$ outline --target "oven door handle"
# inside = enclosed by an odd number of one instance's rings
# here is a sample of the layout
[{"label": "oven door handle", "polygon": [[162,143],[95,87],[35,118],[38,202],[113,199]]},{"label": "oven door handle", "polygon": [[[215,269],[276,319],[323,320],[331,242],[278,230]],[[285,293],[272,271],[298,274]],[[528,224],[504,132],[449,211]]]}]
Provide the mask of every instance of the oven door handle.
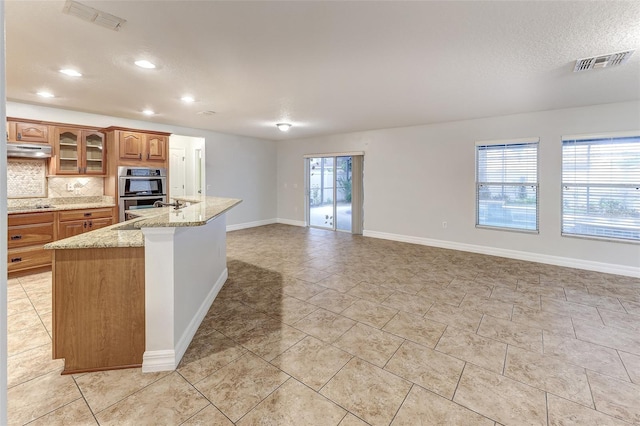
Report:
[{"label": "oven door handle", "polygon": [[129,200],[138,200],[159,199],[164,199],[166,196],[166,194],[157,194],[159,195],[139,196],[123,196],[119,197],[122,201]]},{"label": "oven door handle", "polygon": [[119,179],[122,180],[157,180],[166,179],[166,176],[120,176]]}]

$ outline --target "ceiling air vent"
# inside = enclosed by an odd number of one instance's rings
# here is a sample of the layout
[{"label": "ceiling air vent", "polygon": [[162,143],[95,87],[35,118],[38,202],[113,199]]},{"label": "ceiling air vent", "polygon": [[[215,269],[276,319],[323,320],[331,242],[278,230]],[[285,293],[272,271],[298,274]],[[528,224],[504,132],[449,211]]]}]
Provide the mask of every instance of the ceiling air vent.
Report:
[{"label": "ceiling air vent", "polygon": [[67,0],[64,7],[63,12],[70,15],[75,16],[81,19],[112,30],[117,31],[123,26],[126,20],[102,11],[73,0]]},{"label": "ceiling air vent", "polygon": [[634,52],[636,50],[627,50],[629,51],[618,52],[600,56],[580,59],[577,60],[575,65],[574,72],[579,72],[592,69],[609,67],[621,65],[627,62]]}]

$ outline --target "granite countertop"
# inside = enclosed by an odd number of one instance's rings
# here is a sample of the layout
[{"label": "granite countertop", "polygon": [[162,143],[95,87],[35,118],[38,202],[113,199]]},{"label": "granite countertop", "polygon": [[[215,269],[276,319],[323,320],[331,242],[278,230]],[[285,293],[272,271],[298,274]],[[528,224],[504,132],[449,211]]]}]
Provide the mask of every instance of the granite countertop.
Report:
[{"label": "granite countertop", "polygon": [[138,217],[137,218],[61,240],[46,244],[44,249],[112,248],[117,247],[144,247],[144,238],[141,228],[166,227],[191,227],[203,225],[240,203],[243,200],[215,197],[203,197],[183,197],[171,198],[191,202],[189,206],[176,210],[172,207],[154,208],[130,211]]},{"label": "granite countertop", "polygon": [[29,213],[44,212],[96,208],[111,208],[115,206],[114,197],[102,196],[96,196],[94,197],[70,197],[48,198],[20,199],[12,199],[8,200],[7,211],[8,214]]}]

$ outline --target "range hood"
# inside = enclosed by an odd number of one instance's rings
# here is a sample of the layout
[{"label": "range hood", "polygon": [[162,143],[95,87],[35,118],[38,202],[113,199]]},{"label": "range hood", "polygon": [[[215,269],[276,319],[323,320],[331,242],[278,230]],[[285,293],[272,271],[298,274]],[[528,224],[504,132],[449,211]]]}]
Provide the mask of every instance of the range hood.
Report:
[{"label": "range hood", "polygon": [[52,156],[52,150],[50,145],[42,144],[14,143],[7,143],[7,157],[35,158],[48,158]]}]

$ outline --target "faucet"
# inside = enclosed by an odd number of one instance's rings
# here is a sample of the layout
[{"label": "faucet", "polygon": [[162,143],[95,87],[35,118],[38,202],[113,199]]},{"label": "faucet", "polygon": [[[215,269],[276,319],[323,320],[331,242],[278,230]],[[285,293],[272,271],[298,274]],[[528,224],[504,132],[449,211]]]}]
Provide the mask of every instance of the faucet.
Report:
[{"label": "faucet", "polygon": [[153,206],[155,207],[172,206],[174,207],[174,210],[178,210],[186,205],[186,202],[185,202],[181,204],[179,200],[176,200],[172,203],[165,203],[161,201],[157,200],[159,201],[154,202]]}]

